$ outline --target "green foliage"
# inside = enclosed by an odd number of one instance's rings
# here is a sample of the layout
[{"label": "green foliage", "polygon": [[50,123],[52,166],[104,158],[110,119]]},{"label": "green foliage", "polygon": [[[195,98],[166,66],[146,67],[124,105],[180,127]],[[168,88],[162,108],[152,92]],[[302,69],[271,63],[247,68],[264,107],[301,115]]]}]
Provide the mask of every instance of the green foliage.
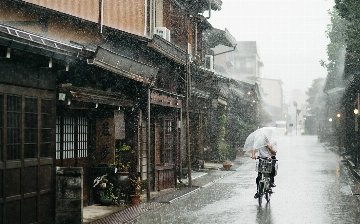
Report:
[{"label": "green foliage", "polygon": [[[346,54],[347,60],[345,70],[346,74],[350,73],[360,65],[360,61],[358,60],[360,57],[360,42],[359,38],[360,32],[360,1],[354,0],[335,0],[335,7],[338,13],[342,19],[346,21],[345,38],[344,38],[346,46]],[[333,25],[335,23],[332,21]]]},{"label": "green foliage", "polygon": [[217,148],[220,159],[221,160],[222,160],[228,157],[229,149],[230,148],[226,141],[225,140],[226,132],[227,118],[225,114],[223,114],[218,117],[219,125],[219,132],[217,142]]},{"label": "green foliage", "polygon": [[113,167],[117,167],[119,171],[123,172],[127,172],[130,169],[133,158],[135,151],[128,145],[123,143],[118,143],[116,144],[115,153],[115,162],[112,164],[110,165]]},{"label": "green foliage", "polygon": [[317,121],[321,121],[326,114],[326,107],[325,105],[327,101],[326,100],[326,96],[324,92],[323,93],[325,83],[325,79],[323,78],[320,78],[313,80],[312,86],[306,91],[306,93],[308,97],[306,101],[307,101],[308,105],[308,109],[307,114],[309,115],[313,115]]},{"label": "green foliage", "polygon": [[111,199],[112,203],[112,204],[116,205],[119,203],[119,199],[125,197],[125,194],[122,192],[120,187],[115,187],[113,183],[109,182],[109,180],[105,177],[103,177],[98,186],[99,194],[99,196],[103,199]]},{"label": "green foliage", "polygon": [[223,140],[219,140],[217,143],[217,148],[220,156],[220,160],[223,160],[228,157],[229,147],[229,145]]},{"label": "green foliage", "polygon": [[326,90],[337,87],[342,84],[342,77],[344,69],[345,57],[345,51],[347,43],[346,41],[347,37],[346,32],[349,23],[344,19],[339,16],[339,11],[335,9],[332,11],[328,11],[331,18],[331,24],[329,24],[327,28],[326,35],[329,38],[330,42],[327,46],[328,63],[322,60],[320,61],[320,65],[326,68],[328,72],[327,80],[325,88]]},{"label": "green foliage", "polygon": [[138,179],[131,179],[131,182],[134,188],[134,195],[141,195],[143,182],[140,178],[136,178]]}]

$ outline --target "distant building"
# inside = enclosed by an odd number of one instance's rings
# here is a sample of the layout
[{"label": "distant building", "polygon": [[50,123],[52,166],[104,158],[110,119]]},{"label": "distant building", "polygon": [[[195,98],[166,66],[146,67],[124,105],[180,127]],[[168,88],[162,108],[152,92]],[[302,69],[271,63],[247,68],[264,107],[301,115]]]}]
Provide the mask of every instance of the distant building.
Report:
[{"label": "distant building", "polygon": [[[299,132],[304,128],[304,115],[306,115],[306,96],[304,91],[300,89],[294,89],[292,90],[286,94],[287,96],[287,103],[289,106],[290,123],[293,124],[294,130],[297,128]],[[296,109],[300,110],[298,114],[296,114]],[[297,107],[294,106],[294,102],[296,102],[297,106]]]},{"label": "distant building", "polygon": [[237,46],[233,49],[220,45],[213,49],[214,53],[214,68],[221,74],[227,77],[239,80],[246,80],[257,81],[260,76],[260,70],[263,65],[264,64],[260,61],[260,57],[258,53],[258,49],[256,41],[237,41]]},{"label": "distant building", "polygon": [[276,121],[285,120],[286,120],[286,116],[287,110],[283,108],[287,108],[284,104],[283,96],[282,81],[278,79],[265,79],[261,78],[260,84],[263,93],[262,94],[263,98],[264,108],[272,117],[272,121],[273,125]]}]

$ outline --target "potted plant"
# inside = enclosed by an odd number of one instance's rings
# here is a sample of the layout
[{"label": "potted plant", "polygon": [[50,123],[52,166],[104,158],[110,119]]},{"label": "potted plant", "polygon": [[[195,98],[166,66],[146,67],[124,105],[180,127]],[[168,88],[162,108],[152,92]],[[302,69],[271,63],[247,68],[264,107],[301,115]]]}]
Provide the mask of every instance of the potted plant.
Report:
[{"label": "potted plant", "polygon": [[131,197],[131,201],[133,205],[138,205],[140,204],[140,200],[142,189],[141,191],[142,187],[141,189],[142,182],[139,176],[137,179],[131,179],[132,184],[134,188],[134,194],[130,195]]},{"label": "potted plant", "polygon": [[228,160],[225,160],[223,163],[223,167],[225,170],[229,170],[232,165],[232,162]]},{"label": "potted plant", "polygon": [[116,141],[115,154],[115,160],[113,164],[110,164],[111,167],[115,167],[118,171],[109,175],[109,179],[115,186],[119,187],[122,191],[123,195],[125,195],[124,199],[126,200],[130,200],[131,188],[131,181],[129,176],[130,174],[131,165],[134,160],[135,150],[131,148],[132,147],[128,145],[119,141],[117,143]]},{"label": "potted plant", "polygon": [[131,146],[127,145],[128,144],[118,142],[116,145],[115,152],[115,160],[113,164],[111,164],[112,167],[116,167],[117,168],[117,172],[129,172],[129,170],[131,166],[131,162],[132,162],[134,158],[135,150],[132,149]]},{"label": "potted plant", "polygon": [[102,205],[117,205],[119,197],[120,189],[118,188],[115,189],[114,184],[110,182],[109,181],[106,176],[108,175],[104,175],[100,177],[98,177],[94,180],[94,184],[93,187],[96,188],[97,202],[101,204]]}]

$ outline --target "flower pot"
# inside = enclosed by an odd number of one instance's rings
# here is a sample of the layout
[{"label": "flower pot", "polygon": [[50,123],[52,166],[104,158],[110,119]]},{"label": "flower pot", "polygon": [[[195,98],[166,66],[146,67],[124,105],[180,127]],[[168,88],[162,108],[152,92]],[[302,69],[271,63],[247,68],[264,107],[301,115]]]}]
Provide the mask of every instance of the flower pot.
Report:
[{"label": "flower pot", "polygon": [[229,170],[232,165],[230,164],[223,164],[223,168],[226,170]]},{"label": "flower pot", "polygon": [[102,206],[108,206],[112,204],[113,204],[112,199],[110,199],[100,198],[100,201],[99,201]]},{"label": "flower pot", "polygon": [[140,195],[131,195],[131,201],[133,205],[139,205],[140,203]]},{"label": "flower pot", "polygon": [[127,195],[127,200],[129,200],[130,191],[131,183],[129,176],[129,172],[116,172],[118,173],[113,173],[108,176],[109,179],[111,183],[113,183],[115,187],[120,187],[123,193]]}]

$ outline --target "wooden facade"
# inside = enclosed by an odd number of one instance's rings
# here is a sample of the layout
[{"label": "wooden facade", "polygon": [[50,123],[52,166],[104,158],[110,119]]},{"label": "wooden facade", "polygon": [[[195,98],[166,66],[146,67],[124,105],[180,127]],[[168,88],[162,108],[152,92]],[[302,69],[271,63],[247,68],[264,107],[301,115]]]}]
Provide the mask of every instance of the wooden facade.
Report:
[{"label": "wooden facade", "polygon": [[[0,58],[0,182],[0,223],[52,223],[54,212],[54,173],[55,161],[54,154],[55,136],[51,134],[55,132],[55,75],[48,69],[41,67],[46,59],[30,53],[24,54],[20,51],[12,51],[11,58]],[[19,63],[20,60],[26,60],[25,64]],[[0,46],[3,53],[4,48]]]},{"label": "wooden facade", "polygon": [[[0,223],[34,223],[47,223],[54,215],[54,166],[82,167],[84,171],[83,198],[85,206],[93,203],[93,175],[90,168],[100,164],[110,164],[114,162],[115,143],[119,141],[130,145],[137,153],[131,172],[148,181],[151,190],[160,190],[176,187],[179,172],[185,162],[185,110],[190,111],[191,147],[192,155],[203,159],[203,149],[212,144],[211,122],[213,109],[212,104],[215,100],[225,107],[226,101],[222,98],[214,72],[190,68],[190,63],[195,61],[192,66],[202,67],[205,50],[202,41],[203,30],[211,28],[204,17],[197,14],[209,8],[208,0],[187,1],[157,0],[143,0],[125,1],[105,0],[47,1],[43,0],[9,1],[0,1],[0,53],[6,56],[0,59],[0,111],[1,115],[0,158]],[[160,26],[170,29],[170,40],[155,34],[155,29]],[[189,84],[185,80],[194,82],[191,91],[190,106],[185,104],[186,88]],[[37,123],[26,123],[26,116],[37,118]],[[222,1],[212,1],[211,7],[218,9]],[[8,214],[13,208],[17,213],[18,217],[10,218]],[[29,102],[37,103],[36,107],[26,107]],[[31,212],[34,216],[24,217],[25,212]],[[36,134],[27,136],[27,129]],[[15,136],[9,139],[10,133]],[[9,184],[16,185],[13,189]],[[30,207],[35,202],[36,206]]]}]

